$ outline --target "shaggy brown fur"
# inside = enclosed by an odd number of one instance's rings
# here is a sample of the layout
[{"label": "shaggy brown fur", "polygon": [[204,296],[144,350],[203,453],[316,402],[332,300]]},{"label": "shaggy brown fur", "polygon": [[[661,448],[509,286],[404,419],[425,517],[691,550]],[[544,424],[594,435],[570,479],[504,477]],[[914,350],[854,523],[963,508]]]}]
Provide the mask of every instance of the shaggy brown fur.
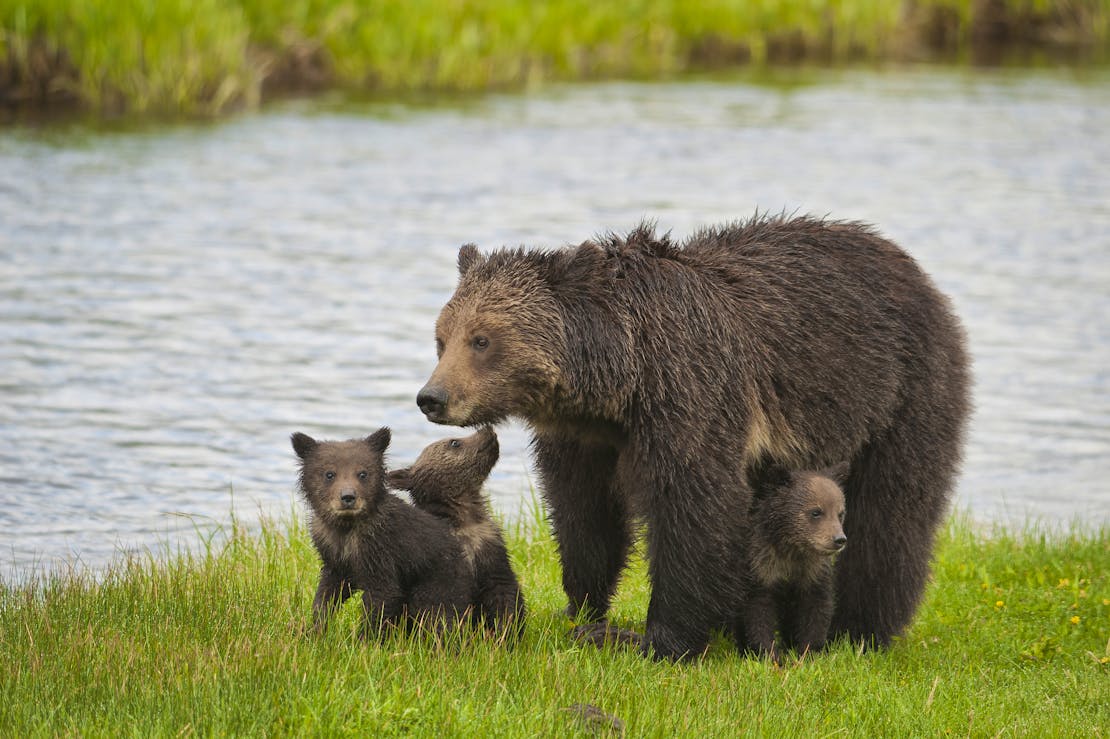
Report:
[{"label": "shaggy brown fur", "polygon": [[841,551],[848,542],[843,529],[845,502],[839,483],[848,473],[848,464],[844,463],[820,472],[793,472],[777,469],[768,470],[753,482],[755,498],[751,514],[752,532],[746,543],[746,571],[749,583],[735,627],[738,646],[777,659],[775,629],[779,628],[784,644],[803,653],[824,648],[834,605],[833,556]]},{"label": "shaggy brown fur", "polygon": [[416,505],[450,524],[459,542],[472,582],[470,601],[475,618],[496,634],[516,638],[523,631],[525,617],[525,603],[518,580],[512,569],[502,532],[492,517],[487,500],[481,493],[481,488],[499,456],[498,438],[491,428],[486,427],[465,438],[442,439],[426,447],[411,466],[389,472],[388,483],[395,488],[409,491]]},{"label": "shaggy brown fur", "polygon": [[925,583],[936,528],[943,517],[956,472],[969,404],[969,380],[963,332],[944,297],[907,254],[866,225],[805,218],[761,218],[702,230],[679,246],[644,225],[624,237],[613,236],[550,252],[506,248],[483,256],[470,244],[459,252],[460,283],[435,325],[439,363],[416,401],[431,421],[462,426],[492,424],[515,415],[532,428],[534,453],[562,562],[569,610],[580,618],[604,616],[629,549],[634,517],[646,520],[649,568],[653,589],[647,613],[646,648],[665,656],[701,653],[713,627],[729,623],[743,594],[743,552],[734,539],[748,528],[752,496],[747,469],[769,462],[791,469],[819,469],[842,459],[852,460],[843,492],[853,513],[846,530],[853,543],[838,561],[833,632],[884,645],[911,620]]},{"label": "shaggy brown fur", "polygon": [[367,438],[344,441],[318,441],[300,432],[292,434],[292,445],[301,462],[299,487],[311,511],[310,533],[323,564],[313,607],[315,631],[324,631],[331,613],[357,590],[362,590],[367,630],[380,634],[384,626],[427,625],[438,630],[446,623],[455,623],[468,607],[469,579],[463,568],[461,550],[449,527],[441,520],[386,492],[383,455],[391,437],[389,428],[382,428]]}]

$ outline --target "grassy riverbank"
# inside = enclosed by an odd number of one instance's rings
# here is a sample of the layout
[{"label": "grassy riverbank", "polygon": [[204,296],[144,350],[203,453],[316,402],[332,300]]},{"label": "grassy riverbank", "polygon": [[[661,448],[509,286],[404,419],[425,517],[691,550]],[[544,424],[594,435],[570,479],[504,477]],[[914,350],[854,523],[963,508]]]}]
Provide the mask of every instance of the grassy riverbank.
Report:
[{"label": "grassy riverbank", "polygon": [[655,0],[626,3],[565,0],[537,4],[526,0],[411,0],[405,3],[358,0],[162,0],[155,4],[140,0],[8,0],[0,3],[0,108],[78,107],[104,113],[214,114],[254,104],[277,92],[337,87],[391,92],[414,90],[473,90],[520,87],[545,80],[668,75],[688,70],[787,60],[905,59],[937,55],[992,55],[1000,49],[1069,50],[1105,57],[1110,31],[1110,0],[840,0],[828,3],[803,3],[786,0],[713,0],[701,3]]},{"label": "grassy riverbank", "polygon": [[[625,652],[581,648],[568,641],[554,545],[544,533],[515,532],[509,545],[533,613],[523,642],[511,652],[477,638],[441,649],[418,639],[397,638],[367,645],[352,638],[358,605],[352,600],[329,635],[318,640],[298,635],[314,591],[317,561],[301,524],[270,524],[251,537],[240,531],[205,554],[123,564],[98,583],[74,577],[0,589],[0,735],[323,735],[526,736],[587,734],[575,704],[597,706],[601,731],[617,735],[608,720],[618,718],[629,736],[732,736],[743,733],[783,736],[962,735],[1103,736],[1110,722],[1106,693],[1110,668],[1110,526],[1088,533],[980,533],[958,520],[943,533],[927,598],[910,632],[887,652],[858,655],[848,644],[781,669],[739,656],[722,641],[694,665],[655,664]],[[642,626],[647,590],[642,562],[623,581],[613,616],[625,625]]]}]

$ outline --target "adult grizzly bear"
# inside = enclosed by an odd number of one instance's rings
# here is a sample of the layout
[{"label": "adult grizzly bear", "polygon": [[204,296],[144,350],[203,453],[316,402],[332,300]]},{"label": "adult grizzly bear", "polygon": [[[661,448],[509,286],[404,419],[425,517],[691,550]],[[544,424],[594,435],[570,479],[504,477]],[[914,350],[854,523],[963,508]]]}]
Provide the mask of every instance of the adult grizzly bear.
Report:
[{"label": "adult grizzly bear", "polygon": [[437,366],[416,402],[433,422],[463,426],[495,424],[512,415],[531,427],[535,459],[559,548],[570,615],[604,616],[629,549],[634,517],[645,520],[651,591],[644,645],[658,656],[678,657],[703,651],[711,629],[726,623],[742,595],[739,536],[748,530],[752,495],[746,472],[755,464],[776,464],[792,469],[819,469],[847,459],[852,464],[843,488],[851,517],[845,531],[852,543],[838,562],[833,633],[884,646],[909,623],[925,585],[932,545],[956,475],[969,400],[964,334],[945,297],[907,254],[864,224],[759,215],[751,220],[700,230],[680,246],[643,224],[623,239],[614,235],[554,251],[502,249],[482,257],[472,244],[459,250],[459,285],[436,322]]}]

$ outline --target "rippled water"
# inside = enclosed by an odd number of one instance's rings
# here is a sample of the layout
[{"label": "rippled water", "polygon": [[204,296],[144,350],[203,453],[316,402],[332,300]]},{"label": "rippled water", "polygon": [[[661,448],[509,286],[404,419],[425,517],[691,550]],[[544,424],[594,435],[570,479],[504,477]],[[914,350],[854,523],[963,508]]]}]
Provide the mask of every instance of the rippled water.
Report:
[{"label": "rippled water", "polygon": [[[97,568],[123,551],[187,542],[236,513],[249,522],[261,512],[285,514],[296,508],[291,431],[344,439],[389,424],[394,430],[392,461],[409,462],[423,445],[452,431],[425,422],[413,399],[434,365],[432,329],[437,311],[453,290],[459,243],[560,245],[651,218],[680,237],[702,224],[783,209],[872,221],[911,252],[952,296],[968,327],[975,361],[977,407],[957,502],[985,520],[1108,521],[1110,506],[1110,73],[982,72],[930,70],[794,72],[770,84],[741,79],[575,86],[438,104],[294,102],[222,124],[111,131],[75,127],[0,130],[0,575],[70,561]],[[501,431],[503,456],[489,485],[499,509],[511,515],[532,498],[526,435],[511,425]]]}]

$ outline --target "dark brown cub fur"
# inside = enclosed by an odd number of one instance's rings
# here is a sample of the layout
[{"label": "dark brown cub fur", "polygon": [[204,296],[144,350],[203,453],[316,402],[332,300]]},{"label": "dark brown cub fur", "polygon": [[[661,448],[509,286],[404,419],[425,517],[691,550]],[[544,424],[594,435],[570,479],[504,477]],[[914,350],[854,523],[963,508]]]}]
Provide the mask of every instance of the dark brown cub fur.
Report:
[{"label": "dark brown cub fur", "polygon": [[428,623],[438,629],[444,622],[455,622],[468,606],[467,578],[462,570],[460,548],[448,526],[441,520],[386,492],[383,454],[390,440],[389,428],[382,428],[367,438],[344,441],[318,441],[298,431],[290,438],[301,465],[299,485],[311,512],[310,533],[322,561],[319,583],[313,605],[314,629],[323,631],[332,612],[357,590],[362,590],[367,629],[378,634],[386,626]]},{"label": "dark brown cub fur", "polygon": [[735,627],[738,646],[777,659],[775,632],[777,627],[785,644],[803,653],[824,648],[835,605],[833,558],[848,543],[844,532],[845,502],[841,484],[849,467],[844,463],[819,472],[772,469],[753,479],[754,500],[751,513],[751,532],[746,543],[745,567],[748,585]]},{"label": "dark brown cub fur", "polygon": [[499,456],[498,440],[492,429],[487,427],[468,437],[440,440],[426,447],[410,467],[391,471],[388,476],[389,484],[395,488],[408,490],[417,506],[449,523],[457,538],[467,567],[474,578],[470,601],[475,617],[487,627],[511,637],[518,637],[524,625],[525,606],[519,583],[512,569],[501,530],[491,515],[487,500],[481,493],[481,488]]}]

